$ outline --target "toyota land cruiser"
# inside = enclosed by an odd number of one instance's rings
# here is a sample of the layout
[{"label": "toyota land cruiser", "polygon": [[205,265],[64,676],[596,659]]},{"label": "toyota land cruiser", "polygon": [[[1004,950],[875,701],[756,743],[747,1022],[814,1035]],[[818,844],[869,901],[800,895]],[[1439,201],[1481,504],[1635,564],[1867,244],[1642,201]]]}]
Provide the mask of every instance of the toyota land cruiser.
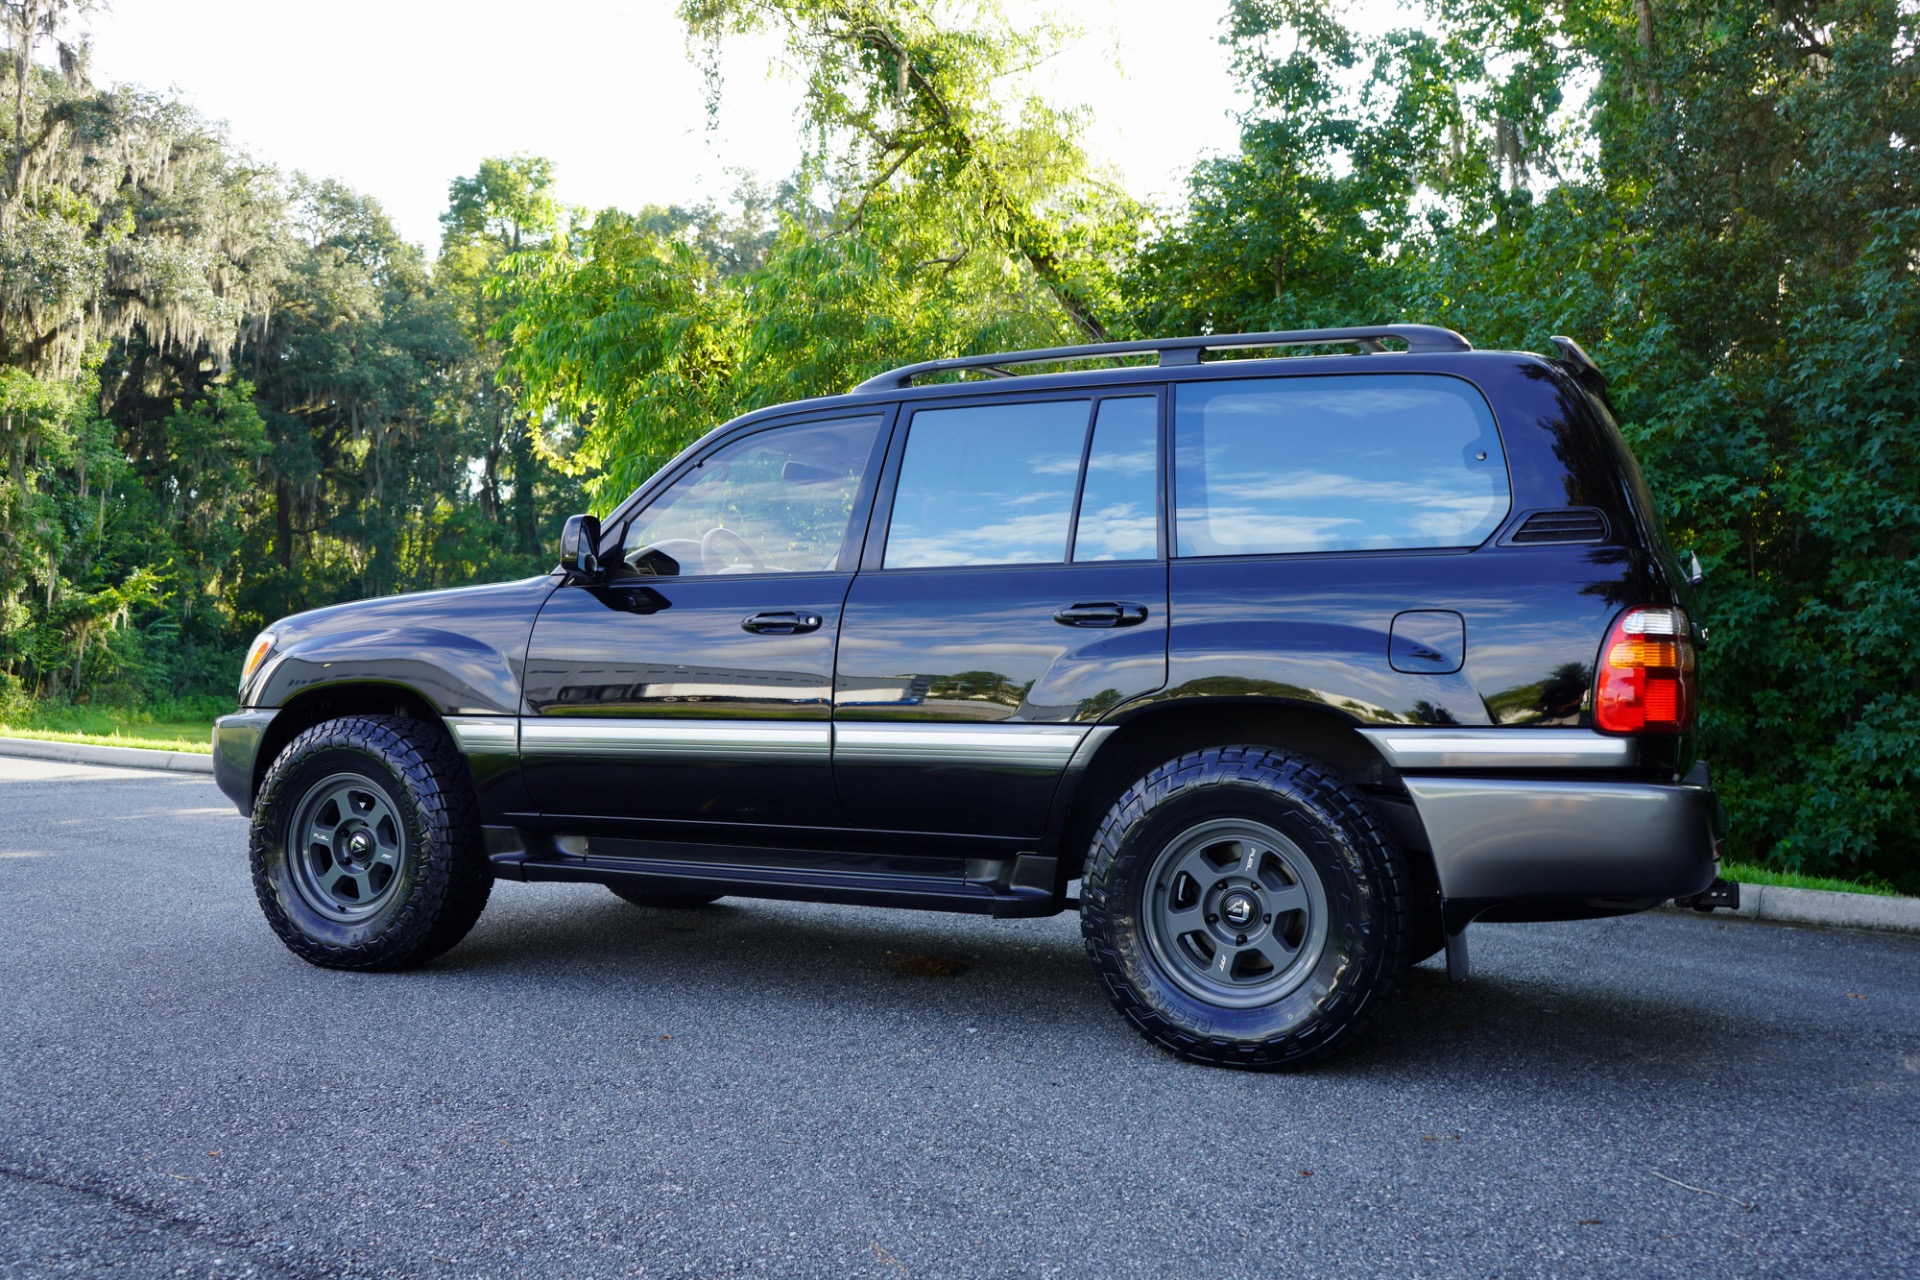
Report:
[{"label": "toyota land cruiser", "polygon": [[246,656],[238,710],[215,727],[216,779],[251,820],[251,872],[265,916],[289,949],[317,966],[393,970],[438,956],[473,927],[496,880],[597,882],[645,908],[692,908],[730,894],[1030,917],[1078,907],[1087,952],[1109,999],[1146,1037],[1183,1058],[1234,1066],[1298,1065],[1351,1041],[1412,962],[1444,950],[1453,977],[1465,976],[1468,922],[1605,917],[1677,898],[1718,902],[1719,815],[1691,737],[1698,691],[1688,573],[1669,549],[1591,360],[1565,338],[1552,356],[1475,350],[1449,329],[1389,326],[1068,347],[907,365],[839,395],[757,411],[714,429],[603,518],[572,517],[553,573],[524,581],[342,604],[275,622]]}]

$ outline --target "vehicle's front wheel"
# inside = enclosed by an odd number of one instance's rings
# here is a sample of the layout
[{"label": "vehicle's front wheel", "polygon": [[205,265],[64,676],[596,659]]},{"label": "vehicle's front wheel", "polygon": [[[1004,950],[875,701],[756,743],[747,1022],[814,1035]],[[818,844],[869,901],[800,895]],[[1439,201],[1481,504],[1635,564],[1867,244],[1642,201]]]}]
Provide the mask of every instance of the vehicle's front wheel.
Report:
[{"label": "vehicle's front wheel", "polygon": [[1150,1040],[1182,1058],[1214,1065],[1268,1068],[1300,1065],[1339,1049],[1362,1030],[1405,969],[1412,915],[1405,864],[1389,830],[1365,799],[1324,768],[1286,752],[1252,745],[1195,751],[1152,770],[1119,798],[1098,828],[1084,873],[1081,905],[1083,937],[1096,972],[1115,1007]]},{"label": "vehicle's front wheel", "polygon": [[458,943],[477,921],[488,899],[492,879],[481,839],[476,801],[458,749],[438,725],[396,717],[354,716],[320,723],[295,737],[269,767],[254,806],[250,862],[257,896],[271,927],[289,949],[316,966],[390,971],[426,962]]}]

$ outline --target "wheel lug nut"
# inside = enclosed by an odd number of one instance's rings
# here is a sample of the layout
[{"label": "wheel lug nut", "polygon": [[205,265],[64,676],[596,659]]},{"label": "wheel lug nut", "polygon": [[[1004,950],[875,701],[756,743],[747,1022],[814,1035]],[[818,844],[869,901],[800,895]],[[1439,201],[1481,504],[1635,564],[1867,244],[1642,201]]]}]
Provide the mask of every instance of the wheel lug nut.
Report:
[{"label": "wheel lug nut", "polygon": [[1206,922],[1210,925],[1218,923],[1219,917],[1214,914],[1209,914],[1206,918]]},{"label": "wheel lug nut", "polygon": [[1271,914],[1269,913],[1263,916],[1263,923],[1271,923],[1273,918]]},{"label": "wheel lug nut", "polygon": [[1237,945],[1245,945],[1247,939],[1247,935],[1243,933],[1237,935],[1236,941]]}]

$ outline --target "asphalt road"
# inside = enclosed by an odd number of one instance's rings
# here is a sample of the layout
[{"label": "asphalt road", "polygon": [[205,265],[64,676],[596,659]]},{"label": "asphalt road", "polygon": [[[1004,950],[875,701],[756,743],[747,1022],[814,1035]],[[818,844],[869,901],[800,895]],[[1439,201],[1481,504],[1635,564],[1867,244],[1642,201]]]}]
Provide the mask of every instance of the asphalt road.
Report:
[{"label": "asphalt road", "polygon": [[1916,1276],[1920,1263],[1920,940],[1658,914],[1577,925],[1475,926],[1473,980],[1450,986],[1432,962],[1419,969],[1357,1050],[1305,1075],[1245,1075],[1179,1064],[1139,1040],[1095,991],[1071,916],[1027,922],[742,901],[682,914],[639,910],[594,887],[501,885],[474,935],[429,969],[384,977],[319,971],[287,954],[261,921],[244,868],[244,825],[207,779],[0,758],[0,1276],[684,1276],[963,1277]]}]

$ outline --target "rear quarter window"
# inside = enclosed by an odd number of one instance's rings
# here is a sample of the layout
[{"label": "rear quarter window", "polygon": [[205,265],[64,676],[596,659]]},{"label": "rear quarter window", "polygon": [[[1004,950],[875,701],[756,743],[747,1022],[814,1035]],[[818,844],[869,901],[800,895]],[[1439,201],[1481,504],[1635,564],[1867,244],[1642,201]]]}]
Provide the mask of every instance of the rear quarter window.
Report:
[{"label": "rear quarter window", "polygon": [[1176,386],[1173,418],[1177,555],[1191,557],[1475,546],[1500,526],[1511,506],[1507,467],[1491,411],[1478,391],[1463,380],[1438,375],[1384,374],[1227,380]]}]

